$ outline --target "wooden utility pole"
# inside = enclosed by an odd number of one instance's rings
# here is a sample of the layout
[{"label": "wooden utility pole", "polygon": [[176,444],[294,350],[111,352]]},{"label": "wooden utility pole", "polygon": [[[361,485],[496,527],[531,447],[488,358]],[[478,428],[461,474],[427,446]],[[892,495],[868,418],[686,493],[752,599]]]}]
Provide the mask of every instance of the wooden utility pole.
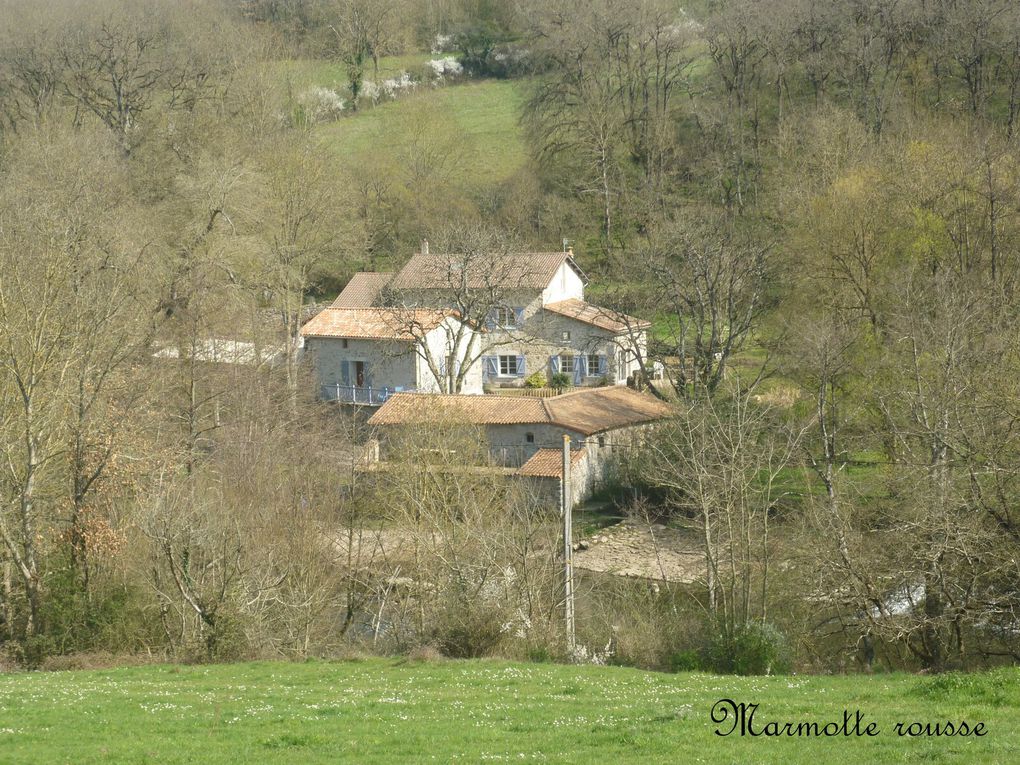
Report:
[{"label": "wooden utility pole", "polygon": [[573,657],[575,646],[574,601],[573,572],[572,521],[572,498],[570,484],[570,471],[571,465],[570,444],[571,440],[568,434],[563,434],[561,491],[560,506],[563,523],[564,547],[565,605],[565,623],[568,653]]}]

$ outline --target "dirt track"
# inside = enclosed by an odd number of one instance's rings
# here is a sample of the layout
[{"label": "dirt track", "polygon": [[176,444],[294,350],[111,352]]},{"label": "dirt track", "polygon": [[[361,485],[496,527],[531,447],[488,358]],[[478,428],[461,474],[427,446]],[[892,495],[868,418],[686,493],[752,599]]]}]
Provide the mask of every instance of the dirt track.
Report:
[{"label": "dirt track", "polygon": [[[653,580],[688,583],[704,579],[704,558],[695,536],[689,532],[668,528],[659,524],[650,525],[626,520],[603,529],[575,543],[574,565],[576,569]],[[355,535],[353,547],[350,551],[352,562],[356,567],[405,569],[412,556],[413,538],[409,532],[388,528],[363,531]],[[346,530],[340,530],[330,541],[344,558],[347,554],[348,538]]]},{"label": "dirt track", "polygon": [[616,575],[685,583],[704,579],[704,557],[693,536],[682,531],[667,528],[659,524],[648,525],[626,520],[614,526],[603,529],[579,542],[574,557],[575,568],[596,572],[612,573]]}]

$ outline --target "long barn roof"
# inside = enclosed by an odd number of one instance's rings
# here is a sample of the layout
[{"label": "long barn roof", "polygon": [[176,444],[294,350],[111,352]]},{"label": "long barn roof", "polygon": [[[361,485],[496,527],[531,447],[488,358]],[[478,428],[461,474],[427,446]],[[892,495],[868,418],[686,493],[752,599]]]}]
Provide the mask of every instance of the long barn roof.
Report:
[{"label": "long barn roof", "polygon": [[450,420],[476,425],[546,424],[555,425],[586,435],[645,423],[669,417],[673,410],[671,406],[651,396],[623,386],[608,386],[596,388],[588,388],[549,398],[538,398],[492,395],[453,395],[401,393],[392,396],[369,418],[369,425],[425,424]]}]

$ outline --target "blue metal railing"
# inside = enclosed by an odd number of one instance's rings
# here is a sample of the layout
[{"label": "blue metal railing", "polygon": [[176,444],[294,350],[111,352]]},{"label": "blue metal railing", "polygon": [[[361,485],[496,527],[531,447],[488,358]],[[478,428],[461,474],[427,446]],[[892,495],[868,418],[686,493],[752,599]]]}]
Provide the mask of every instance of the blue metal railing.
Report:
[{"label": "blue metal railing", "polygon": [[321,386],[320,395],[321,400],[377,406],[382,404],[393,394],[399,392],[413,392],[414,388],[394,387],[382,387],[382,388],[335,384]]}]

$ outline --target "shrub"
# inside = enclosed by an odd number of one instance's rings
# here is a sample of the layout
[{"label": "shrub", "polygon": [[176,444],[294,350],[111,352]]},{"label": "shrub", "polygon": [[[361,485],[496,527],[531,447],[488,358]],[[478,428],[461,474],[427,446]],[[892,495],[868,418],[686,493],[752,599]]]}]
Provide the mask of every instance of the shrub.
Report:
[{"label": "shrub", "polygon": [[756,675],[781,674],[787,672],[790,666],[788,646],[784,635],[772,625],[755,622],[749,622],[731,629],[723,628],[717,630],[704,650],[704,667],[721,674]]},{"label": "shrub", "polygon": [[493,654],[505,640],[505,634],[502,628],[502,615],[497,609],[480,606],[464,608],[451,605],[440,616],[435,626],[433,642],[445,656],[453,658],[479,658]]},{"label": "shrub", "polygon": [[669,657],[669,667],[672,672],[687,672],[700,670],[702,667],[700,656],[696,650],[688,649],[675,653]]},{"label": "shrub", "polygon": [[537,389],[544,388],[546,385],[546,379],[544,373],[541,371],[537,371],[527,377],[524,384],[526,388]]},{"label": "shrub", "polygon": [[439,59],[434,59],[427,62],[426,67],[431,79],[442,82],[448,79],[452,79],[457,78],[463,75],[464,68],[457,59],[452,56],[447,56]]},{"label": "shrub", "polygon": [[561,392],[572,385],[570,375],[562,372],[552,374],[549,380],[549,385],[558,392]]},{"label": "shrub", "polygon": [[35,635],[27,638],[19,644],[16,653],[16,657],[23,666],[27,669],[33,670],[41,668],[45,660],[56,651],[56,647],[52,638],[47,635]]},{"label": "shrub", "polygon": [[346,102],[340,94],[333,90],[318,86],[313,86],[299,95],[297,109],[295,115],[295,122],[299,124],[314,124],[329,121],[335,121],[341,117],[346,108]]}]

